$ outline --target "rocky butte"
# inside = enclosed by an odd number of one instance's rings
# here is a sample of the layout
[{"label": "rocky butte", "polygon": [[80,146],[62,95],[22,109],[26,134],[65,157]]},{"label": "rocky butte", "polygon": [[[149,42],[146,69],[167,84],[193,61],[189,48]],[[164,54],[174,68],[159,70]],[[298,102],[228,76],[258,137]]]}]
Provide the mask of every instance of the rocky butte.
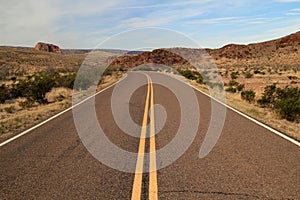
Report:
[{"label": "rocky butte", "polygon": [[59,46],[52,44],[45,43],[41,42],[38,42],[35,46],[35,50],[50,52],[56,53],[60,54],[61,52],[61,50]]}]

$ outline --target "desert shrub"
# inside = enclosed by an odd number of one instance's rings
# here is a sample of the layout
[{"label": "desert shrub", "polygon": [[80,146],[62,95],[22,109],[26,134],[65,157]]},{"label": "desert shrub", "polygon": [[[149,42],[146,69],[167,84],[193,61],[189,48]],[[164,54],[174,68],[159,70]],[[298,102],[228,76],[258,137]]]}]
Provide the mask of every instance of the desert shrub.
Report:
[{"label": "desert shrub", "polygon": [[261,71],[257,69],[255,69],[254,72],[254,74],[260,74],[264,75],[267,74],[263,71]]},{"label": "desert shrub", "polygon": [[201,75],[198,71],[185,70],[182,70],[178,72],[186,78],[192,80],[196,80],[196,82],[201,84],[205,81],[203,81],[203,77]]},{"label": "desert shrub", "polygon": [[254,74],[260,74],[262,72],[260,70],[256,69],[254,70]]},{"label": "desert shrub", "polygon": [[238,72],[232,72],[230,75],[232,80],[237,79],[239,74]]},{"label": "desert shrub", "polygon": [[10,99],[9,91],[8,87],[4,84],[3,83],[0,87],[0,103],[4,103],[7,99]]},{"label": "desert shrub", "polygon": [[73,74],[70,74],[62,76],[57,76],[55,79],[55,87],[63,87],[73,89],[74,83],[76,78],[76,74],[75,73],[71,73]]},{"label": "desert shrub", "polygon": [[14,76],[10,78],[11,81],[15,82],[17,79],[18,78]]},{"label": "desert shrub", "polygon": [[10,96],[12,99],[20,97],[25,97],[28,92],[28,91],[30,88],[30,80],[22,80],[17,83],[12,85],[10,91]]},{"label": "desert shrub", "polygon": [[119,71],[123,72],[128,71],[122,66],[120,66],[119,69]]},{"label": "desert shrub", "polygon": [[297,99],[292,97],[290,98],[282,99],[276,102],[275,105],[277,111],[281,117],[290,121],[299,121],[300,115],[300,97]]},{"label": "desert shrub", "polygon": [[10,107],[5,107],[4,110],[8,113],[13,113],[15,111],[15,107],[13,106],[8,106]]},{"label": "desert shrub", "polygon": [[200,77],[198,77],[196,81],[197,83],[202,84],[204,83],[202,76]]},{"label": "desert shrub", "polygon": [[243,91],[245,87],[245,85],[243,84],[238,84],[238,86],[236,87],[239,92]]},{"label": "desert shrub", "polygon": [[276,84],[271,85],[267,86],[266,86],[264,90],[264,92],[261,98],[256,102],[259,104],[263,107],[273,107],[275,101],[276,89]]},{"label": "desert shrub", "polygon": [[241,97],[242,99],[247,101],[251,103],[252,101],[253,103],[255,99],[255,95],[256,95],[254,91],[252,90],[245,90],[247,91],[243,91],[241,94]]},{"label": "desert shrub", "polygon": [[55,82],[51,77],[45,76],[36,76],[33,81],[30,82],[30,87],[27,94],[26,95],[27,98],[37,102],[40,104],[42,104],[47,103],[47,99],[45,98],[45,94],[50,91],[55,84]]},{"label": "desert shrub", "polygon": [[38,75],[37,75],[33,78],[25,80],[22,80],[16,84],[13,84],[10,91],[11,98],[25,97],[30,101],[37,102],[40,104],[48,103],[45,97],[45,94],[51,90],[51,89],[55,84],[55,80],[54,78],[44,74],[40,74]]},{"label": "desert shrub", "polygon": [[288,86],[282,89],[283,88],[277,88],[275,84],[270,86],[266,86],[265,89],[264,93],[262,97],[258,102],[260,105],[269,107],[274,109],[280,116],[281,117],[290,121],[299,121],[300,115],[300,88],[296,87],[290,87]]},{"label": "desert shrub", "polygon": [[289,76],[287,77],[291,80],[295,80],[299,78],[296,76]]},{"label": "desert shrub", "polygon": [[76,76],[76,74],[71,74],[64,77],[64,81],[65,79],[64,84],[61,85],[61,87],[66,87],[72,89],[73,89],[74,84]]},{"label": "desert shrub", "polygon": [[191,70],[183,70],[185,71],[181,71],[181,73],[185,78],[193,80],[196,80],[197,78]]},{"label": "desert shrub", "polygon": [[249,72],[246,72],[245,74],[245,78],[252,78],[253,76],[254,75]]},{"label": "desert shrub", "polygon": [[238,86],[240,84],[236,81],[234,80],[230,80],[232,81],[229,81],[228,85],[232,87],[234,86]]},{"label": "desert shrub", "polygon": [[236,88],[232,87],[230,87],[225,90],[226,92],[235,93],[237,92]]}]

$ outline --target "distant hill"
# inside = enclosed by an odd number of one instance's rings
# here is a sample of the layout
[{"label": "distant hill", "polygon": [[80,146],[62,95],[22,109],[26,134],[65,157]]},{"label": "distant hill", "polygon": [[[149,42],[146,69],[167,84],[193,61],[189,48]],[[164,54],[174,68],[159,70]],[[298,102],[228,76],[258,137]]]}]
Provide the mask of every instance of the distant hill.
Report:
[{"label": "distant hill", "polygon": [[[259,67],[271,65],[280,66],[295,66],[300,69],[300,32],[299,32],[274,40],[246,45],[230,44],[218,49],[202,49],[180,48],[157,49],[150,52],[144,52],[137,55],[126,55],[116,58],[111,65],[118,65],[129,69],[139,65],[153,63],[162,64],[175,67],[176,68],[182,68],[189,67],[192,65],[206,65],[212,61],[219,66],[246,65],[250,65]],[[194,63],[190,63],[186,60],[192,61]]]},{"label": "distant hill", "polygon": [[[236,44],[230,44],[218,49],[203,49],[181,48],[172,48],[158,49],[151,51],[131,51],[115,49],[61,49],[61,53],[67,55],[77,54],[83,55],[93,51],[102,52],[106,56],[111,55],[108,62],[112,62],[112,65],[118,65],[129,69],[139,65],[152,63],[163,64],[176,67],[176,68],[189,67],[190,65],[187,60],[191,61],[192,59],[194,65],[204,65],[212,61],[219,66],[239,66],[243,65],[250,66],[270,66],[268,67],[277,66],[294,66],[300,70],[300,31],[293,34],[277,39],[264,42],[250,44],[246,45]],[[8,49],[23,50],[28,51],[34,48],[22,47],[12,47],[2,46],[1,49]]]},{"label": "distant hill", "polygon": [[221,58],[238,59],[247,59],[263,57],[269,57],[281,53],[285,54],[294,53],[300,50],[300,30],[299,32],[277,39],[269,41],[259,43],[255,43],[247,45],[243,45],[231,44],[225,46],[219,49],[207,49],[213,58],[217,59]]}]

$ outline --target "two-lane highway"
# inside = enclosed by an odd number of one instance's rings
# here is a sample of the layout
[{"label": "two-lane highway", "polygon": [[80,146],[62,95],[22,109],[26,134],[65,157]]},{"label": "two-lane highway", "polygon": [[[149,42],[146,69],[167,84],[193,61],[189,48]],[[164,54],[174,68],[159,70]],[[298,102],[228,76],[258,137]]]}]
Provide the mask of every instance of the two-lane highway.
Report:
[{"label": "two-lane highway", "polygon": [[[211,99],[197,90],[193,90],[197,100],[198,109],[193,108],[191,104],[186,107],[191,114],[182,119],[180,106],[180,101],[172,91],[163,85],[158,84],[162,79],[180,90],[185,91],[188,86],[184,83],[164,74],[152,73],[130,72],[123,80],[118,83],[119,90],[125,94],[129,88],[135,85],[141,85],[132,95],[129,100],[124,99],[124,104],[128,105],[131,119],[140,126],[132,129],[138,137],[129,136],[119,126],[113,115],[111,99],[116,86],[111,87],[75,108],[85,119],[90,119],[89,112],[84,112],[91,109],[91,101],[96,100],[94,109],[100,126],[109,140],[121,149],[138,155],[132,164],[130,159],[124,168],[133,166],[133,173],[128,173],[114,169],[97,160],[83,144],[81,139],[89,136],[94,125],[91,119],[82,125],[83,134],[79,137],[72,110],[65,113],[9,143],[0,147],[0,199],[174,199],[300,199],[300,147],[284,139],[226,107],[226,118],[222,133],[215,147],[206,157],[199,159],[199,152],[211,120]],[[165,148],[176,136],[183,120],[186,124],[195,122],[193,110],[201,114],[196,136],[191,145],[184,154],[172,164],[161,169],[155,169],[169,162],[178,149],[183,149],[180,145],[168,152],[170,159],[162,160],[157,152]],[[126,127],[128,119],[126,113],[120,110],[120,116]],[[103,153],[108,155],[112,153],[103,147]],[[184,143],[189,138],[182,138]],[[149,158],[144,156],[148,152]],[[149,169],[141,173],[144,168]],[[96,144],[98,141],[90,141]]]}]

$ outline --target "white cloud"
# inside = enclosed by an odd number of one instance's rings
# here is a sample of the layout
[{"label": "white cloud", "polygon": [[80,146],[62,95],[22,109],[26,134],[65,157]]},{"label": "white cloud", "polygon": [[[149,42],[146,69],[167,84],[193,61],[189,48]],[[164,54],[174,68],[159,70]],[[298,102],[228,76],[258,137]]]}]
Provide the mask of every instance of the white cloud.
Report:
[{"label": "white cloud", "polygon": [[214,24],[226,22],[232,22],[233,20],[242,19],[239,17],[224,17],[220,18],[212,18],[200,20],[198,20],[190,22],[190,24]]},{"label": "white cloud", "polygon": [[[225,41],[232,40],[231,35],[239,36],[240,31],[244,34],[249,36],[268,31],[271,23],[273,27],[286,27],[292,24],[287,20],[296,18],[300,13],[299,5],[290,10],[278,9],[279,2],[300,2],[300,0],[266,0],[273,2],[264,4],[257,0],[247,0],[243,1],[237,0],[228,1],[220,0],[187,0],[183,1],[177,0],[154,1],[142,0],[112,0],[108,1],[102,0],[66,0],[62,1],[58,0],[28,0],[24,1],[14,0],[1,0],[0,15],[0,45],[21,45],[32,46],[39,40],[56,43],[64,48],[83,48],[92,47],[93,43],[100,42],[104,38],[122,31],[134,28],[149,27],[161,27],[173,29],[197,36],[202,40],[210,37],[207,32],[211,32],[216,36],[219,34],[223,36],[227,31],[231,32],[222,38]],[[285,19],[277,19],[282,16]],[[276,5],[273,10],[272,5]],[[294,24],[299,24],[296,20]]]},{"label": "white cloud", "polygon": [[300,8],[294,8],[296,9],[292,9],[289,11],[296,12],[300,12]]},{"label": "white cloud", "polygon": [[73,16],[82,16],[96,14],[100,14],[100,15],[108,12],[112,9],[119,6],[126,5],[127,3],[123,0],[112,0],[106,1],[100,0],[84,0],[86,1],[78,0],[68,0],[64,1],[59,1],[56,6],[63,8],[63,13],[64,15]]},{"label": "white cloud", "polygon": [[115,9],[125,10],[128,9],[139,9],[156,8],[164,8],[179,7],[186,6],[197,5],[201,4],[202,5],[206,3],[212,2],[212,0],[204,0],[200,1],[194,0],[186,0],[184,1],[179,1],[177,2],[171,1],[167,3],[150,4],[146,4],[137,6],[133,6],[117,7]]},{"label": "white cloud", "polygon": [[167,25],[171,23],[177,22],[179,20],[187,19],[193,17],[198,16],[202,14],[202,11],[198,9],[186,8],[188,9],[174,10],[156,11],[150,13],[142,17],[134,17],[126,19],[121,21],[117,28],[137,28],[149,26],[158,26]]},{"label": "white cloud", "polygon": [[241,17],[231,17],[213,18],[206,19],[191,21],[187,23],[190,24],[212,24],[221,25],[238,24],[262,24],[267,23],[275,19],[262,18],[248,17],[239,16]]}]

